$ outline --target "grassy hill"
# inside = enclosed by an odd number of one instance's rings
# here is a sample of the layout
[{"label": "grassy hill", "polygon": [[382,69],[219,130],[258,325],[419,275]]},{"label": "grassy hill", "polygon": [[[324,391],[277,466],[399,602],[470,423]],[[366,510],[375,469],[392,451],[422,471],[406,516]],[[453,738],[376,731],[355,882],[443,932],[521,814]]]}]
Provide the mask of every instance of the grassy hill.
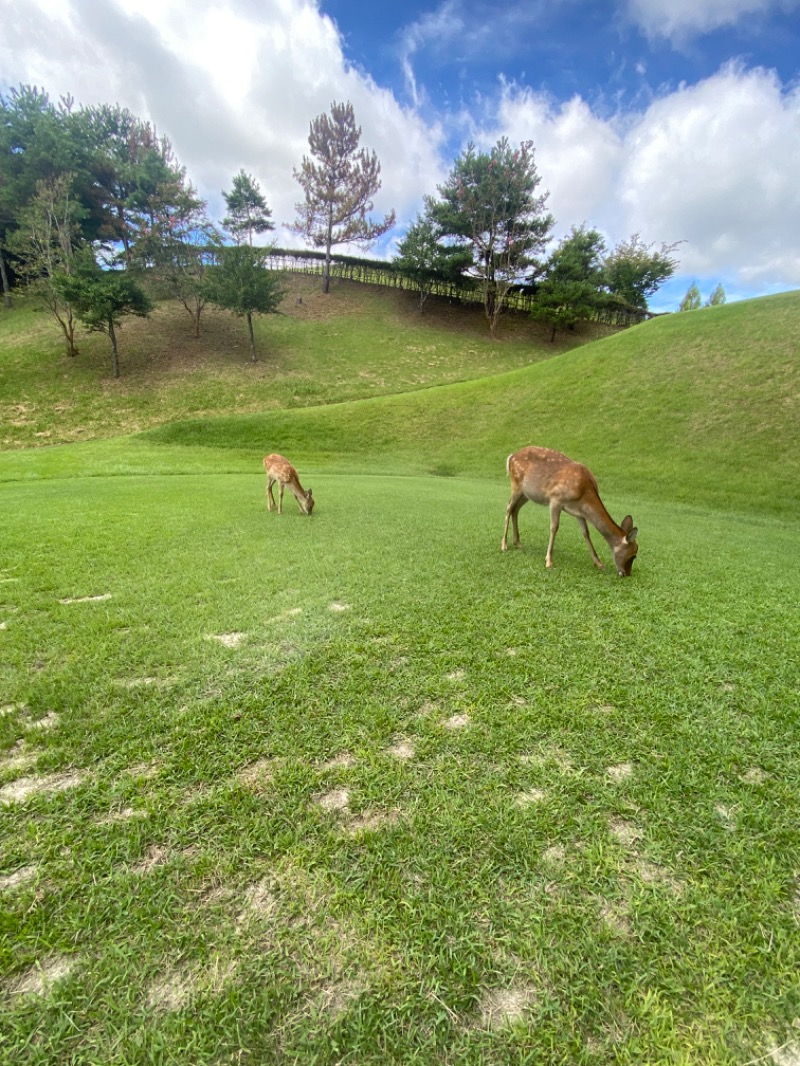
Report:
[{"label": "grassy hill", "polygon": [[[798,293],[659,319],[617,335],[568,337],[553,349],[529,323],[516,321],[493,343],[479,318],[446,305],[420,319],[407,295],[341,287],[324,303],[308,288],[286,316],[259,323],[262,362],[249,366],[241,322],[215,316],[195,349],[178,314],[168,307],[123,331],[123,379],[111,381],[102,338],[89,338],[69,364],[44,320],[24,307],[0,318],[4,450],[0,467],[0,1059],[16,1063],[312,1063],[594,1066],[728,1066],[799,1058],[800,728],[797,717],[800,575],[794,561],[798,513]],[[538,441],[590,463],[612,515],[634,514],[641,548],[631,580],[594,569],[574,520],[563,520],[552,570],[544,569],[547,511],[526,507],[520,521],[524,551],[500,552],[507,451]],[[318,501],[313,516],[267,513],[260,456],[274,448],[289,453]]]},{"label": "grassy hill", "polygon": [[[241,325],[230,319],[211,319],[203,343],[217,353],[215,362],[178,357],[176,335],[185,325],[174,309],[165,309],[136,336],[149,338],[150,364],[137,366],[119,386],[75,367],[70,400],[56,401],[58,383],[32,401],[33,369],[23,379],[23,412],[14,442],[30,439],[30,426],[51,418],[49,434],[68,440],[157,422],[125,459],[125,470],[172,464],[165,451],[155,460],[147,444],[226,449],[225,462],[244,470],[268,450],[281,450],[309,468],[343,471],[503,477],[504,456],[527,442],[557,447],[591,466],[607,491],[627,490],[655,499],[736,510],[794,513],[800,462],[800,292],[656,319],[597,340],[569,336],[572,349],[553,348],[525,321],[508,320],[502,340],[492,343],[475,311],[440,307],[421,319],[410,295],[342,285],[329,304],[303,281],[295,316],[261,323],[260,345],[271,350],[255,368],[244,362],[244,338],[234,363],[228,360],[219,335],[230,337]],[[5,471],[74,469],[85,453],[22,456]],[[28,339],[6,361],[8,396],[19,386],[19,366],[33,364]],[[171,337],[173,356],[165,367],[152,355],[153,338]],[[38,350],[35,370],[41,383],[44,359]],[[109,461],[115,469],[117,448],[108,446]]]}]

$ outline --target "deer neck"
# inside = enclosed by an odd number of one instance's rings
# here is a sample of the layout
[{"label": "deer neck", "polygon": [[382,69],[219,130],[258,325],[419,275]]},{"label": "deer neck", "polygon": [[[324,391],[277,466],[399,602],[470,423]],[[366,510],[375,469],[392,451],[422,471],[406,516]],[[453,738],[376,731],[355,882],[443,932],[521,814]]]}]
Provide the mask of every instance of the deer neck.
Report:
[{"label": "deer neck", "polygon": [[598,495],[587,510],[585,515],[603,537],[612,549],[625,535],[623,531],[613,520],[607,511]]}]

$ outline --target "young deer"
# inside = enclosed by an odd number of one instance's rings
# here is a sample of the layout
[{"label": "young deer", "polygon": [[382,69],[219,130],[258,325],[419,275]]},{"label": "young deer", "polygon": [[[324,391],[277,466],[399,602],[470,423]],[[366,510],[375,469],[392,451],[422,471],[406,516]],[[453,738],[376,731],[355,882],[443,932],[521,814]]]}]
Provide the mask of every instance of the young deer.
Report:
[{"label": "young deer", "polygon": [[507,507],[502,547],[506,551],[509,522],[513,523],[514,545],[519,548],[518,512],[528,500],[547,506],[550,511],[550,534],[546,558],[547,568],[553,567],[553,548],[562,510],[576,517],[594,562],[599,569],[604,569],[590,538],[587,520],[603,535],[610,547],[619,576],[629,576],[638,550],[637,531],[629,514],[619,526],[611,518],[599,497],[597,481],[588,468],[551,449],[536,447],[526,447],[508,457],[506,466],[511,482],[512,494]]},{"label": "young deer", "polygon": [[273,453],[265,457],[263,462],[267,475],[267,494],[268,510],[272,511],[275,505],[272,485],[279,482],[279,494],[278,513],[282,515],[282,505],[284,490],[287,485],[297,501],[302,513],[311,515],[314,505],[314,501],[311,489],[305,490],[301,486],[296,469],[286,458],[278,454]]}]

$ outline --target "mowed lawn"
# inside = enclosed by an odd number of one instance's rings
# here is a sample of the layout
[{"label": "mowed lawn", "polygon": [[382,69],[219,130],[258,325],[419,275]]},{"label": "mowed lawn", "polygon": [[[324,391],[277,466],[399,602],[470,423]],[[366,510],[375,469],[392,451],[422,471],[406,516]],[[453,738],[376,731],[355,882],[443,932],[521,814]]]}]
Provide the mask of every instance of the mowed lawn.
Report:
[{"label": "mowed lawn", "polygon": [[796,518],[625,493],[623,470],[603,498],[616,519],[633,512],[642,546],[630,581],[594,569],[574,520],[563,517],[553,571],[544,570],[548,512],[529,504],[519,515],[524,550],[499,552],[507,491],[499,453],[496,477],[348,476],[309,460],[300,472],[318,500],[313,518],[304,518],[287,494],[283,516],[267,513],[259,464],[222,474],[230,453],[186,448],[192,474],[124,476],[119,442],[115,477],[87,451],[79,475],[35,481],[36,456],[26,458],[25,480],[0,483],[0,830],[4,846],[0,869],[0,1060],[11,1063],[698,1063],[793,1062],[800,1049],[800,780]]}]

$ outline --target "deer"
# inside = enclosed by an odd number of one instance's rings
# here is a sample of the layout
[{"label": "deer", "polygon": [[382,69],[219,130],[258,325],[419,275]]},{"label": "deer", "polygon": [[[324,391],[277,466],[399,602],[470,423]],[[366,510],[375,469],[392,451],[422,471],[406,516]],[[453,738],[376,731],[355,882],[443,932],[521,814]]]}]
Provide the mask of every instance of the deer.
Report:
[{"label": "deer", "polygon": [[545,563],[547,568],[553,568],[553,548],[562,510],[575,517],[588,546],[593,562],[598,569],[605,569],[592,544],[587,523],[591,523],[606,540],[611,550],[619,577],[630,577],[633,563],[638,551],[637,531],[629,514],[617,526],[600,499],[597,480],[588,468],[557,451],[541,447],[529,446],[509,455],[506,462],[506,469],[511,481],[511,495],[507,508],[501,548],[506,552],[509,521],[513,524],[514,547],[521,547],[518,526],[518,512],[528,500],[550,507],[550,534]]},{"label": "deer", "polygon": [[278,513],[282,515],[282,506],[284,490],[287,485],[297,501],[302,513],[310,516],[314,506],[314,501],[311,489],[303,490],[296,469],[286,458],[279,454],[273,453],[264,457],[263,462],[267,476],[267,486],[266,490],[268,506],[268,510],[272,511],[275,506],[273,491],[273,484],[278,481],[279,487],[279,494]]}]

